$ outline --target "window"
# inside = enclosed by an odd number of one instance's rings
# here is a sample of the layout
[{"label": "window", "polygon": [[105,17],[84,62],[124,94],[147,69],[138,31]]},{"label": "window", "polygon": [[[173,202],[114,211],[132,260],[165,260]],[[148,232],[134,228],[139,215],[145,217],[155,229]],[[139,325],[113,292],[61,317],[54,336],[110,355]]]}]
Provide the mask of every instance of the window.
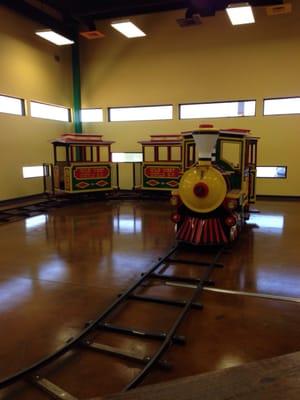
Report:
[{"label": "window", "polygon": [[167,161],[168,159],[168,147],[166,146],[159,146],[158,149],[158,160],[161,161]]},{"label": "window", "polygon": [[240,169],[242,153],[241,148],[243,143],[239,141],[229,142],[221,140],[221,159],[228,164],[229,164],[231,168],[236,169]]},{"label": "window", "polygon": [[259,178],[280,178],[282,179],[287,178],[287,166],[258,166],[257,168],[256,177]]},{"label": "window", "polygon": [[66,122],[70,122],[70,109],[65,107],[60,106],[50,105],[43,103],[36,102],[30,101],[30,107],[31,115],[32,117],[41,118]]},{"label": "window", "polygon": [[104,162],[109,162],[110,160],[110,155],[109,146],[100,146],[99,149],[99,154],[100,158],[99,161]]},{"label": "window", "polygon": [[152,146],[144,146],[144,162],[151,162],[155,160],[155,154],[154,147]]},{"label": "window", "polygon": [[23,167],[22,170],[23,174],[23,178],[30,178],[39,177],[43,177],[44,173],[43,172],[43,166],[41,165],[37,166],[31,166]]},{"label": "window", "polygon": [[8,96],[0,95],[0,111],[1,113],[5,113],[17,115],[25,115],[24,99],[16,98]]},{"label": "window", "polygon": [[84,122],[103,122],[103,109],[96,108],[94,109],[82,109],[81,112],[81,121]]},{"label": "window", "polygon": [[173,105],[165,105],[163,106],[147,106],[113,108],[109,108],[109,121],[113,122],[124,121],[136,121],[159,120],[169,120],[173,118]]},{"label": "window", "polygon": [[180,146],[173,146],[170,148],[171,156],[171,161],[181,161],[181,152],[182,150]]},{"label": "window", "polygon": [[264,110],[263,114],[266,115],[274,115],[295,114],[300,114],[300,97],[293,97],[295,98],[291,98],[269,99],[265,99],[264,102]]},{"label": "window", "polygon": [[135,163],[136,162],[142,162],[143,160],[142,153],[112,153],[112,162],[116,162],[120,163],[129,162]]},{"label": "window", "polygon": [[196,153],[195,143],[189,143],[188,145],[187,143],[187,148],[186,153],[187,151],[186,163],[185,167],[189,167],[193,165],[195,162],[196,156],[195,152]]},{"label": "window", "polygon": [[219,102],[209,103],[187,104],[181,104],[179,107],[179,111],[180,119],[212,118],[231,117],[235,117],[254,116],[255,112],[256,100],[250,100],[248,101],[237,101]]}]

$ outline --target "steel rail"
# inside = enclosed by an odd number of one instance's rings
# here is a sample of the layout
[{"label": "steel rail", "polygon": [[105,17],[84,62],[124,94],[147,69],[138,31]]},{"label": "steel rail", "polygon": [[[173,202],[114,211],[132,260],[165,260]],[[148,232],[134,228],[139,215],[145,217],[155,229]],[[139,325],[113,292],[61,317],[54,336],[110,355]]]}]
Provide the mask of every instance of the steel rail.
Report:
[{"label": "steel rail", "polygon": [[209,291],[219,293],[235,295],[246,296],[250,297],[266,299],[268,300],[283,301],[289,302],[300,303],[300,297],[292,297],[288,296],[276,295],[266,293],[254,292],[243,291],[233,290],[218,288],[207,288],[209,287],[203,289],[206,291]]},{"label": "steel rail", "polygon": [[83,338],[95,329],[99,323],[102,323],[107,316],[125,300],[129,297],[130,294],[146,280],[150,277],[153,272],[158,268],[179,248],[179,244],[175,244],[165,256],[161,258],[139,279],[135,282],[117,299],[108,307],[104,311],[97,319],[92,321],[84,330],[75,337],[71,339],[62,347],[57,350],[53,353],[43,358],[39,361],[24,369],[0,381],[0,389],[4,388],[18,381],[22,378],[40,369],[54,361],[69,351],[83,340]]},{"label": "steel rail", "polygon": [[202,291],[204,287],[205,281],[207,281],[216,265],[218,260],[224,251],[225,247],[223,246],[217,253],[214,257],[213,261],[210,264],[201,280],[198,284],[193,294],[187,302],[185,306],[174,323],[174,324],[168,333],[164,341],[158,350],[154,355],[149,362],[145,367],[123,390],[123,392],[134,388],[138,385],[166,350],[168,346],[172,343],[172,339],[177,329],[181,323],[191,307],[196,298]]},{"label": "steel rail", "polygon": [[[240,291],[236,290],[224,289],[216,287],[208,287],[206,286],[202,289],[205,291],[217,293],[233,295],[264,299],[274,301],[280,301],[296,303],[300,303],[300,297],[292,297],[286,296],[276,295],[265,293],[256,292]],[[188,288],[194,288],[198,287],[194,284],[186,283],[183,280],[181,283],[173,282],[171,280],[164,283],[169,286]]]}]

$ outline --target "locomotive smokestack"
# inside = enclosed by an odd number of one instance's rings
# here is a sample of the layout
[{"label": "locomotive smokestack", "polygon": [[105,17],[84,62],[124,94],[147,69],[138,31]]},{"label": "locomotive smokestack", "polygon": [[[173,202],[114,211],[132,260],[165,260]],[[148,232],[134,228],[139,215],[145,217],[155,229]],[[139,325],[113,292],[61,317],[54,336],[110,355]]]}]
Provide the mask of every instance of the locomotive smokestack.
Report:
[{"label": "locomotive smokestack", "polygon": [[219,135],[219,130],[213,128],[213,125],[200,125],[200,130],[194,131],[192,133],[196,146],[196,154],[198,154],[198,159],[199,165],[211,165],[212,161],[212,153]]}]

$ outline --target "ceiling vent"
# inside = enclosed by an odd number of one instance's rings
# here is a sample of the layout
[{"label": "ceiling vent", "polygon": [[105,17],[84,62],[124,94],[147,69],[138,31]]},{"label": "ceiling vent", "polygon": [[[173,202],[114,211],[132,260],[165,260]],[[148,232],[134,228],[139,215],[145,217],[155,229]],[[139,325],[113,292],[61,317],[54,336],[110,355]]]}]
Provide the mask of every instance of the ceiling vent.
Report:
[{"label": "ceiling vent", "polygon": [[199,25],[202,23],[201,20],[201,18],[199,14],[193,14],[192,17],[186,18],[180,18],[176,20],[179,26],[183,28],[186,27],[192,26]]},{"label": "ceiling vent", "polygon": [[271,16],[285,14],[291,13],[292,9],[292,4],[290,3],[283,3],[285,4],[270,6],[266,7],[266,12],[268,16]]},{"label": "ceiling vent", "polygon": [[94,39],[103,38],[105,35],[99,31],[98,30],[94,30],[92,31],[88,31],[80,32],[80,35],[87,39],[91,40]]}]

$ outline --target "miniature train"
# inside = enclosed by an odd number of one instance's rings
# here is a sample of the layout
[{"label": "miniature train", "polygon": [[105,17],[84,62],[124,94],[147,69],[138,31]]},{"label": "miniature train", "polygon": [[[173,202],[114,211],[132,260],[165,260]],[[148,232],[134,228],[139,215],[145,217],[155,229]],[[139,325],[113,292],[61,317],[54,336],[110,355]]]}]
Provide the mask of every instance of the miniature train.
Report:
[{"label": "miniature train", "polygon": [[[176,236],[177,240],[198,245],[211,245],[227,243],[236,239],[244,223],[249,217],[249,205],[255,202],[255,187],[257,148],[257,142],[258,138],[250,136],[250,131],[237,129],[223,130],[218,130],[209,125],[195,131],[183,133],[185,153],[191,157],[185,157],[187,170],[180,177],[178,189],[172,192],[171,204],[176,208],[171,217],[176,226]],[[198,162],[190,166],[195,154],[195,143]]]},{"label": "miniature train", "polygon": [[63,193],[76,194],[80,193],[99,192],[111,191],[114,187],[114,179],[111,146],[114,141],[106,141],[102,139],[102,135],[95,135],[63,134],[61,137],[52,141],[54,157],[53,178],[54,194]]},{"label": "miniature train", "polygon": [[[204,125],[199,130],[167,135],[152,135],[150,140],[141,141],[143,152],[143,162],[139,164],[141,181],[139,189],[171,193],[171,204],[175,209],[171,217],[176,226],[176,240],[199,245],[209,245],[227,243],[234,240],[238,235],[244,223],[249,217],[249,205],[255,202],[255,188],[257,149],[257,138],[250,135],[250,131],[241,129],[215,129],[210,125]],[[91,135],[65,134],[52,142],[54,153],[53,181],[55,194],[62,193],[75,194],[79,193],[110,192],[118,187],[118,164],[112,162],[111,146],[113,142],[103,140],[101,135]]]}]

